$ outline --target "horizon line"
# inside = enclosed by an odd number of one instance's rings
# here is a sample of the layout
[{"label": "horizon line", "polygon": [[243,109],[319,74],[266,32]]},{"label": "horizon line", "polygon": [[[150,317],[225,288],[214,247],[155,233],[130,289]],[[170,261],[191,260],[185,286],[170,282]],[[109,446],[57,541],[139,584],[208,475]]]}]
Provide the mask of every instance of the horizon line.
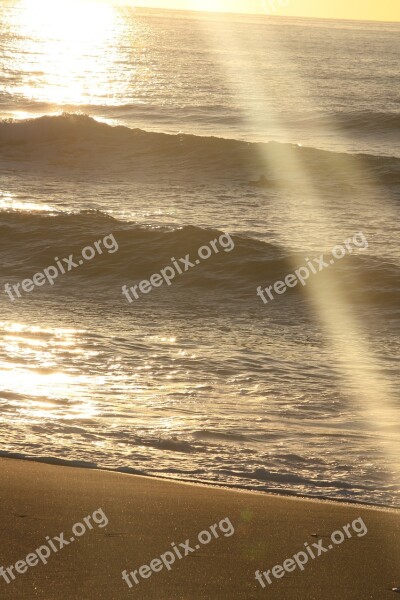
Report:
[{"label": "horizon line", "polygon": [[155,11],[182,13],[191,13],[208,15],[213,16],[244,16],[269,18],[286,19],[307,19],[327,21],[341,21],[366,23],[393,24],[400,24],[400,19],[397,21],[377,20],[358,18],[334,17],[324,17],[300,15],[283,15],[263,13],[258,13],[254,12],[250,13],[245,12],[209,11],[194,8],[190,9],[157,7],[125,4],[130,8],[137,9]]}]

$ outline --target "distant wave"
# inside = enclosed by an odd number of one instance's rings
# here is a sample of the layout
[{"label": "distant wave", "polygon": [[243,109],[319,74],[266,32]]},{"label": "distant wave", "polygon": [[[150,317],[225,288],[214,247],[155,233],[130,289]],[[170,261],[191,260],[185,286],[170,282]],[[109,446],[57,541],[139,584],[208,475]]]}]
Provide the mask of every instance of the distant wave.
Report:
[{"label": "distant wave", "polygon": [[[136,119],[144,119],[156,123],[185,121],[194,123],[206,121],[235,126],[238,126],[238,114],[222,104],[192,106],[187,114],[183,114],[179,108],[169,107],[167,111],[153,104],[141,104],[133,103],[113,104],[101,103],[100,96],[97,104],[75,105],[66,106],[64,110],[68,113],[74,114],[78,113],[97,114],[132,121]],[[374,134],[378,136],[383,135],[396,136],[400,127],[400,112],[379,112],[375,111],[349,112],[304,112],[298,113],[284,113],[275,115],[277,119],[283,126],[309,129],[318,126],[328,130],[337,129],[348,131],[353,135]],[[54,105],[50,103],[15,98],[12,94],[2,92],[0,96],[0,102],[3,112],[13,112],[17,108],[28,113],[32,113],[32,119],[35,113],[43,114],[54,111]]]},{"label": "distant wave", "polygon": [[[179,258],[189,253],[193,259],[197,257],[198,248],[221,235],[221,231],[191,226],[178,227],[174,229],[165,227],[152,228],[117,220],[99,211],[90,210],[77,213],[29,213],[2,210],[0,214],[0,249],[2,256],[2,279],[13,282],[26,278],[29,273],[35,273],[54,263],[54,256],[80,255],[82,248],[108,234],[113,233],[119,245],[119,251],[112,254],[104,253],[102,257],[85,264],[84,269],[73,271],[67,275],[74,278],[74,285],[100,285],[104,287],[146,279],[170,263],[172,256]],[[293,255],[282,247],[245,236],[233,236],[235,247],[234,252],[221,252],[175,280],[175,285],[235,291],[235,297],[255,295],[255,287],[263,283],[267,284],[283,278],[304,263],[306,256],[299,254]],[[355,277],[360,281],[360,301],[378,300],[399,303],[398,280],[398,266],[367,255],[354,254],[337,262],[334,269],[343,279],[345,285],[351,289],[355,288]],[[296,296],[301,290],[299,286],[290,291]],[[57,285],[52,291],[57,292]]]},{"label": "distant wave", "polygon": [[[0,156],[7,161],[24,161],[30,164],[45,163],[53,168],[78,169],[98,168],[105,172],[117,171],[125,174],[146,172],[150,177],[157,167],[167,166],[170,171],[186,170],[191,173],[207,173],[209,177],[225,175],[243,183],[250,173],[265,171],[263,154],[267,149],[274,152],[274,156],[285,164],[292,155],[300,160],[307,170],[315,177],[336,175],[340,173],[350,181],[355,179],[353,155],[275,142],[263,143],[253,143],[232,139],[179,134],[175,135],[147,131],[102,123],[86,115],[64,114],[59,116],[47,116],[23,121],[3,120],[0,124]],[[368,170],[387,184],[400,182],[400,159],[393,157],[382,157],[360,154]],[[395,115],[385,117],[392,126],[400,117]],[[288,168],[284,177],[291,178]]]}]

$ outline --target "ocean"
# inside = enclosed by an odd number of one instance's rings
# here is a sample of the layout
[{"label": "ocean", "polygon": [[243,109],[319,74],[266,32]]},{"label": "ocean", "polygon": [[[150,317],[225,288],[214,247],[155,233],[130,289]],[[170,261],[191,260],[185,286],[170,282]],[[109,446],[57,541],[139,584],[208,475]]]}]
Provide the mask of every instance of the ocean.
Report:
[{"label": "ocean", "polygon": [[[400,119],[399,82],[400,24],[211,14],[117,8],[104,5],[34,10],[28,0],[5,0],[0,7],[0,278],[1,292],[0,355],[0,455],[284,493],[394,506],[399,502],[399,279]],[[166,283],[127,302],[121,287],[138,285],[182,257],[198,255],[198,249],[227,233],[235,249],[222,249]],[[264,289],[358,234],[367,240],[300,284],[264,303],[257,293],[259,285]],[[112,234],[119,250],[99,254],[63,275],[21,293],[7,294],[5,286],[19,283]]]}]

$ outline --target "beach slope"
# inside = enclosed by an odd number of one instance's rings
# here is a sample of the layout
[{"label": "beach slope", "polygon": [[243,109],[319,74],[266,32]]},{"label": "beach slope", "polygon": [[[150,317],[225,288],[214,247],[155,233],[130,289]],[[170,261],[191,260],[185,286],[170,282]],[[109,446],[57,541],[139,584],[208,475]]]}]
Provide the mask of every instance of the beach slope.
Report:
[{"label": "beach slope", "polygon": [[[95,600],[121,600],[135,597],[144,600],[214,600],[225,598],[232,600],[272,599],[295,600],[382,600],[396,597],[392,587],[400,587],[400,512],[338,503],[293,498],[187,484],[132,475],[0,458],[0,513],[1,545],[0,564],[4,569],[14,564],[15,580],[0,577],[0,597],[12,600]],[[264,580],[265,588],[255,579],[255,570],[268,571],[306,548],[305,543],[317,553],[318,539],[328,549],[300,568],[276,578],[270,573],[271,585]],[[169,571],[164,565],[158,573],[143,567],[144,578],[137,574],[138,584],[131,581],[132,589],[122,578],[122,571],[134,572],[173,548],[172,541],[183,555],[186,539],[194,549],[181,559],[177,556]],[[15,569],[16,561],[23,561],[38,548],[51,541],[56,549],[46,560],[19,573]],[[352,530],[352,537],[329,549],[332,533],[361,518],[368,531],[360,537]],[[234,528],[233,534],[226,521],[208,543],[198,544],[198,534],[227,518]],[[86,530],[74,528],[79,534],[71,543],[73,525],[80,522]],[[61,531],[69,543],[60,549],[58,543]],[[96,513],[90,528],[83,518]],[[108,525],[100,518],[101,514],[107,515]],[[152,562],[159,569],[159,562]]]}]

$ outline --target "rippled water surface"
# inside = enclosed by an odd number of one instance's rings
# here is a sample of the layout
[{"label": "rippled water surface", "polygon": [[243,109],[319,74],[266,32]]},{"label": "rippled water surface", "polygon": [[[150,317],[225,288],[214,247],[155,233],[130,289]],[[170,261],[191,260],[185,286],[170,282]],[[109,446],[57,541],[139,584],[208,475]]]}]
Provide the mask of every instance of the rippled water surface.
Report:
[{"label": "rippled water surface", "polygon": [[[159,475],[396,506],[399,499],[399,247],[399,106],[395,82],[399,51],[398,25],[255,18],[194,17],[187,13],[129,11],[107,7],[81,15],[82,27],[63,27],[53,11],[34,15],[24,0],[3,3],[0,12],[0,112],[0,225],[1,287],[29,279],[62,257],[79,256],[83,248],[113,233],[119,251],[105,252],[55,280],[13,298],[1,293],[0,356],[0,452]],[[220,251],[176,279],[129,304],[121,292],[123,285],[134,286],[171,263],[171,257],[197,256],[198,248],[217,238],[228,231],[234,242],[233,251]],[[322,253],[330,258],[332,249],[361,231],[368,242],[300,285],[264,305],[255,290],[271,285]],[[73,1],[63,15],[65,24],[75,20]],[[266,185],[253,185],[261,174],[266,174]]]}]

